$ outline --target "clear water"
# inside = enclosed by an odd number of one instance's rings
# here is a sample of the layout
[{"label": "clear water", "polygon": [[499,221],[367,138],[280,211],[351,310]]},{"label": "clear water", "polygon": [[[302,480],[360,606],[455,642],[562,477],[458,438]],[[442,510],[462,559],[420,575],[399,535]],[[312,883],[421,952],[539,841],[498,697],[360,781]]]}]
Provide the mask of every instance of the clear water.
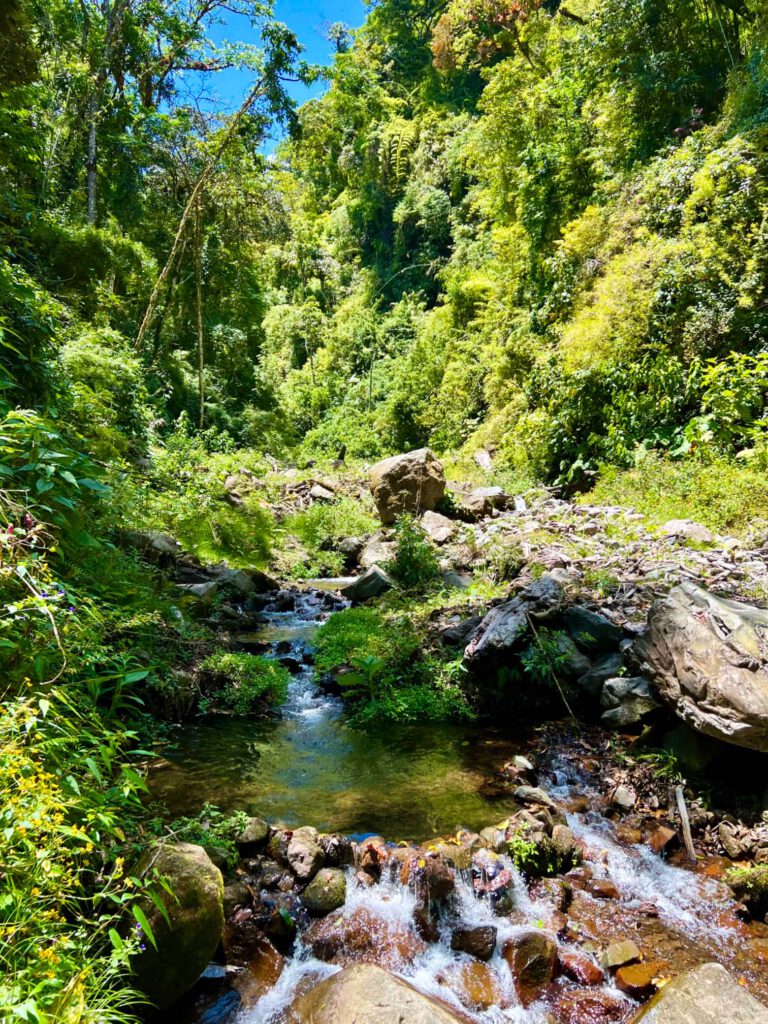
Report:
[{"label": "clear water", "polygon": [[[270,721],[223,719],[180,728],[164,753],[167,764],[152,774],[151,790],[173,816],[197,813],[207,801],[228,812],[240,809],[286,826],[313,825],[321,830],[354,835],[380,834],[391,840],[420,840],[466,828],[478,830],[499,820],[510,810],[509,799],[495,800],[486,787],[493,772],[520,748],[514,741],[475,727],[447,723],[379,724],[362,728],[349,722],[340,700],[316,689],[309,666],[293,679],[280,717]],[[290,645],[290,654],[301,660],[319,623],[314,611],[300,606],[296,612],[271,614],[263,629],[247,637],[251,642]]]}]

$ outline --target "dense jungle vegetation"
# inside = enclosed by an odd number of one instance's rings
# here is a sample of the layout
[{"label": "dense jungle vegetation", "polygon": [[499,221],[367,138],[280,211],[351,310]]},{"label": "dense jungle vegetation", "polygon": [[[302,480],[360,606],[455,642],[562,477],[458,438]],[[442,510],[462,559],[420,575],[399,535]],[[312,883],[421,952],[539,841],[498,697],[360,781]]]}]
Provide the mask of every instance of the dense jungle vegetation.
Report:
[{"label": "dense jungle vegetation", "polygon": [[[455,463],[482,447],[494,455],[493,479],[521,489],[543,482],[652,508],[661,493],[666,514],[691,508],[714,528],[737,529],[768,501],[768,14],[761,0],[409,0],[372,0],[363,28],[332,27],[336,50],[324,93],[296,110],[285,82],[321,73],[303,64],[298,39],[258,0],[5,0],[0,9],[0,657],[3,693],[0,720],[0,1020],[115,1021],[130,1015],[126,965],[142,939],[142,882],[130,874],[135,851],[152,833],[139,764],[157,726],[151,711],[171,701],[178,667],[206,657],[212,673],[223,664],[209,630],[180,614],[160,574],[129,541],[134,531],[166,530],[203,559],[279,569],[286,527],[315,553],[304,573],[339,570],[323,553],[323,540],[369,529],[370,513],[351,498],[279,525],[269,504],[269,481],[279,459],[304,466],[340,455],[363,461],[426,444]],[[208,98],[220,70],[246,68],[254,83],[239,112],[223,113]],[[211,43],[212,28],[235,10],[261,28],[262,46]],[[239,508],[220,500],[221,480],[244,468],[267,481],[267,493],[246,493]],[[242,660],[227,667],[277,699],[286,681]],[[279,128],[284,137],[273,156],[265,156],[265,139]]]}]

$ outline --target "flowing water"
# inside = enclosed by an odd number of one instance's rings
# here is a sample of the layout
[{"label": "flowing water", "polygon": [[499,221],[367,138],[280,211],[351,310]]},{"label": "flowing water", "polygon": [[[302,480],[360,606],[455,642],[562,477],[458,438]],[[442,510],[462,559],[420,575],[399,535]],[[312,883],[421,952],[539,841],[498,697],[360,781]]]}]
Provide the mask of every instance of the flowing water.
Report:
[{"label": "flowing water", "polygon": [[[379,834],[390,840],[418,841],[455,832],[459,826],[476,831],[505,817],[512,805],[489,780],[520,745],[483,729],[442,725],[381,726],[366,730],[349,722],[338,699],[316,688],[308,663],[313,633],[323,616],[311,594],[300,597],[295,611],[269,614],[262,630],[249,639],[291,656],[296,670],[281,717],[268,723],[231,720],[183,728],[167,753],[168,765],[153,776],[152,790],[176,814],[197,812],[205,802],[259,814],[289,827],[302,824],[359,837]],[[619,842],[612,824],[595,811],[568,814],[568,823],[582,846],[593,877],[611,879],[621,898],[603,901],[577,888],[569,913],[584,949],[593,941],[595,954],[609,942],[634,938],[648,959],[658,958],[674,974],[707,960],[718,960],[760,997],[768,1001],[768,928],[749,928],[736,919],[727,889],[713,877],[669,864],[645,846]],[[403,952],[404,935],[414,937],[415,895],[400,882],[395,857],[378,885],[368,889],[357,885],[354,868],[349,868],[344,920],[361,920],[361,927],[378,929],[383,965],[479,1024],[543,1024],[554,1019],[589,1024],[593,1010],[558,1009],[557,999],[573,995],[576,985],[561,977],[544,1005],[520,1006],[502,950],[504,942],[522,928],[557,929],[551,901],[533,899],[510,860],[501,860],[513,877],[513,913],[496,917],[487,899],[477,897],[469,871],[457,874],[456,889],[439,921],[439,940]],[[340,969],[316,958],[301,934],[277,984],[256,1003],[242,1006],[233,1019],[239,1024],[281,1024],[295,995]],[[480,970],[476,960],[450,949],[451,930],[458,923],[468,926],[492,924],[499,930],[494,955],[483,971],[481,988],[492,991],[494,1005],[482,1010],[467,1000],[469,971]],[[551,795],[564,808],[574,795],[599,803],[586,778],[570,763],[550,751]],[[612,1020],[628,1020],[637,1008],[608,981],[590,992],[590,998],[612,1003]]]},{"label": "flowing water", "polygon": [[263,629],[242,639],[253,646],[268,644],[294,659],[296,671],[279,718],[267,721],[224,719],[180,728],[171,746],[163,752],[167,763],[152,774],[152,791],[174,815],[195,814],[209,801],[228,812],[242,810],[288,826],[307,825],[351,835],[380,833],[388,838],[418,840],[454,831],[460,826],[478,829],[503,816],[510,801],[498,798],[489,782],[495,770],[517,751],[520,745],[487,729],[443,723],[396,724],[379,722],[367,729],[350,722],[339,699],[316,688],[310,666],[303,663],[320,620],[306,615],[318,614],[311,593],[300,597],[297,611],[269,613]]}]

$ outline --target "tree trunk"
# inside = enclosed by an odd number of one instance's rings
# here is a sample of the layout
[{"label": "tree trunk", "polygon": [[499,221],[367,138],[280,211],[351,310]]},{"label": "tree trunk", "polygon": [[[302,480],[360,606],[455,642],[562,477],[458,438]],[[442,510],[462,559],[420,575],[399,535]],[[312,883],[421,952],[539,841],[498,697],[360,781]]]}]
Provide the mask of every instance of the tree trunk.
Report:
[{"label": "tree trunk", "polygon": [[204,375],[205,365],[204,342],[203,298],[202,283],[202,262],[201,258],[202,242],[202,214],[200,197],[198,197],[195,220],[195,273],[198,343],[198,378],[199,400],[199,430],[203,431],[205,415],[205,382]]},{"label": "tree trunk", "polygon": [[87,221],[90,226],[95,227],[97,222],[97,120],[99,109],[97,93],[98,85],[95,85],[93,93],[89,102],[89,127],[87,157]]}]

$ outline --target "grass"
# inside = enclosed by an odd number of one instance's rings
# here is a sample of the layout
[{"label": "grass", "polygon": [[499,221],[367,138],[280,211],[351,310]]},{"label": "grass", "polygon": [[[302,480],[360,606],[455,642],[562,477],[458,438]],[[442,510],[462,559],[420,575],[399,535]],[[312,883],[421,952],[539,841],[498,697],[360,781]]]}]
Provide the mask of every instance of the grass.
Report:
[{"label": "grass", "polygon": [[579,499],[584,504],[612,504],[632,507],[659,522],[675,519],[693,519],[717,533],[744,534],[757,519],[765,519],[768,506],[768,478],[765,473],[745,465],[722,459],[709,461],[693,458],[675,461],[652,454],[645,457],[635,469],[625,469],[609,466],[602,467],[600,479],[594,488]]},{"label": "grass", "polygon": [[285,702],[290,675],[288,671],[274,660],[248,653],[219,650],[208,656],[199,667],[199,673],[202,680],[204,696],[199,701],[199,711],[204,714],[219,713],[229,713],[241,716],[264,714]]}]

